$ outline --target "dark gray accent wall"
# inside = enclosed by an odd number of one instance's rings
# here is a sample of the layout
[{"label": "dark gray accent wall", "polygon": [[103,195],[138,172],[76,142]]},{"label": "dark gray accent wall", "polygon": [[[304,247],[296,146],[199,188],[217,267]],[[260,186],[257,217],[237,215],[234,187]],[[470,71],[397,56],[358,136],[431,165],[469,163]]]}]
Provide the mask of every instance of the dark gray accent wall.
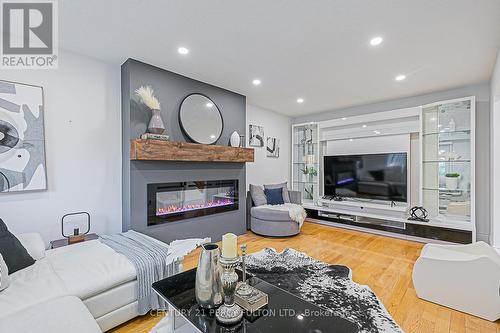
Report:
[{"label": "dark gray accent wall", "polygon": [[454,89],[387,101],[351,107],[329,111],[295,118],[291,123],[299,123],[313,121],[320,121],[366,114],[397,109],[413,107],[450,99],[472,96],[476,96],[476,223],[477,239],[489,242],[492,228],[490,205],[491,198],[490,155],[490,87],[488,83],[472,85]]},{"label": "dark gray accent wall", "polygon": [[[246,168],[244,163],[215,163],[151,161],[130,161],[130,139],[138,138],[145,132],[151,114],[149,110],[137,101],[134,91],[142,85],[151,85],[161,105],[162,117],[171,140],[189,142],[188,138],[184,135],[178,121],[179,108],[182,101],[188,94],[199,93],[209,96],[220,109],[224,122],[224,130],[216,145],[228,145],[231,133],[235,130],[245,134],[246,102],[245,96],[150,65],[129,58],[122,66],[122,121],[123,221],[123,230],[136,230],[166,242],[189,237],[211,237],[213,241],[219,241],[223,233],[230,232],[242,235],[246,230],[246,200]],[[217,180],[220,179],[239,179],[239,210],[202,217],[166,223],[147,227],[147,184],[196,180]]]}]

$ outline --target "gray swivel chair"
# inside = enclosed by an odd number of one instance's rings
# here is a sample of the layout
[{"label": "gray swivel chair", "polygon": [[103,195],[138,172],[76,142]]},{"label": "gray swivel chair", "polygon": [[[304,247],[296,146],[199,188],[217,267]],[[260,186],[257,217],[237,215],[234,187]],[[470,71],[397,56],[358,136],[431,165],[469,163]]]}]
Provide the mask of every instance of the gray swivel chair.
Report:
[{"label": "gray swivel chair", "polygon": [[[288,211],[272,210],[274,209],[262,208],[256,209],[252,199],[249,190],[247,193],[247,228],[258,235],[276,237],[284,237],[296,235],[300,233],[300,228],[298,223],[290,219]],[[302,203],[300,191],[293,191],[289,190],[290,203],[300,204]]]}]

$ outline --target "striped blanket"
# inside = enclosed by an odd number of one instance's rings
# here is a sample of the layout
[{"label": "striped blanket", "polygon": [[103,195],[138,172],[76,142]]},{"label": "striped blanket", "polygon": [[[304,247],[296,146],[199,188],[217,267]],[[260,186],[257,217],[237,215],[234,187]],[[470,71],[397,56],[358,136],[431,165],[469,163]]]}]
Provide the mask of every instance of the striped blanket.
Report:
[{"label": "striped blanket", "polygon": [[[113,249],[117,252],[127,257],[135,267],[137,275],[137,290],[139,310],[139,314],[145,314],[152,309],[164,310],[167,308],[164,302],[152,289],[152,283],[180,272],[182,257],[170,255],[172,251],[171,246],[159,242],[149,237],[134,231],[128,231],[123,233],[111,235],[101,235],[100,237],[102,242]],[[192,247],[188,252],[196,247],[198,242],[193,242]]]}]

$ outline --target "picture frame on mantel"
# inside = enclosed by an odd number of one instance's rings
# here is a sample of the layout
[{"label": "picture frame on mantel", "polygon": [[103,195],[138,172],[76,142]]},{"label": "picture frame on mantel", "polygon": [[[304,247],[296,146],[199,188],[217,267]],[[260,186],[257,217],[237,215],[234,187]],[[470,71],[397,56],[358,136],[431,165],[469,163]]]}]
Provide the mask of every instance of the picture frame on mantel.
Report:
[{"label": "picture frame on mantel", "polygon": [[13,192],[38,191],[47,189],[44,119],[44,100],[43,87],[29,84],[0,80],[0,193]]}]

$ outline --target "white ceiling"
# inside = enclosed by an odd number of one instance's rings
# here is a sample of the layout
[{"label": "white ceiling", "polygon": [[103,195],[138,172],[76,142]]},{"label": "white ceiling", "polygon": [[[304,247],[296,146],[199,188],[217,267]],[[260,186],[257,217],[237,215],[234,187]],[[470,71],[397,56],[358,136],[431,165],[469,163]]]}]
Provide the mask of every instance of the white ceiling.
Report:
[{"label": "white ceiling", "polygon": [[[500,43],[500,0],[263,0],[77,0],[64,0],[59,2],[60,20],[60,47],[119,65],[129,58],[133,58],[246,95],[249,103],[294,116],[440,90],[489,80]],[[383,36],[384,42],[376,48],[369,46],[369,40],[376,35]],[[176,50],[181,45],[190,49],[189,56],[180,56]],[[393,79],[400,73],[408,75],[405,81],[397,82]],[[251,84],[253,78],[261,78],[262,84],[256,87]],[[298,96],[306,99],[302,105],[295,102]]]}]

